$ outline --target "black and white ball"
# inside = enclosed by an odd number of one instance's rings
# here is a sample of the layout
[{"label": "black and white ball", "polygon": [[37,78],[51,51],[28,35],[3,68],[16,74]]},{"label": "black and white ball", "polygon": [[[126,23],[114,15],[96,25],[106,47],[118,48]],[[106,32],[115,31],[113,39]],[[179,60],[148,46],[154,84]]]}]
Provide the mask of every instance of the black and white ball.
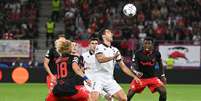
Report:
[{"label": "black and white ball", "polygon": [[129,4],[124,5],[123,10],[124,15],[129,16],[127,17],[131,17],[135,15],[137,10],[134,4],[129,3]]}]

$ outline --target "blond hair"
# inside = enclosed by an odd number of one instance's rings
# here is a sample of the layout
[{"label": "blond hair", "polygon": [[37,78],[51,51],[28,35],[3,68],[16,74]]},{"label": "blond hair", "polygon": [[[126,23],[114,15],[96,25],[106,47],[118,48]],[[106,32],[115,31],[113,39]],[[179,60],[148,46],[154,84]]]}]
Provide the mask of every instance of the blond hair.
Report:
[{"label": "blond hair", "polygon": [[59,39],[55,41],[55,47],[58,52],[62,54],[67,53],[69,53],[70,55],[72,46],[71,43],[71,41],[70,40],[62,39],[64,38],[60,39]]}]

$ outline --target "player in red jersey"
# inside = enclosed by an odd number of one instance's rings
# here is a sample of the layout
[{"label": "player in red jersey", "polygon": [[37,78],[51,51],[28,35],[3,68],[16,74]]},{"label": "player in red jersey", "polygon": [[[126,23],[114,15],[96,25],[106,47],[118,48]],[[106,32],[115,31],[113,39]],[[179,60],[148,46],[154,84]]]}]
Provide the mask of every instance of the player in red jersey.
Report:
[{"label": "player in red jersey", "polygon": [[75,56],[76,55],[71,55],[71,46],[72,46],[70,41],[66,40],[65,42],[61,41],[57,41],[55,45],[56,49],[60,55],[60,57],[56,59],[55,64],[56,62],[57,74],[57,83],[54,87],[51,93],[47,96],[46,101],[87,101],[88,99],[88,92],[84,86],[82,81],[86,81],[90,86],[91,82],[88,78],[86,77],[82,71],[79,66],[79,57]]},{"label": "player in red jersey", "polygon": [[[135,73],[139,76],[142,83],[140,86],[134,79],[131,83],[130,86],[130,88],[127,95],[128,99],[128,101],[130,101],[132,97],[135,93],[140,93],[145,89],[143,88],[148,87],[151,91],[152,93],[157,92],[160,94],[159,101],[166,101],[166,89],[164,84],[166,84],[166,80],[164,72],[164,69],[162,65],[161,55],[159,51],[154,50],[153,45],[153,40],[150,38],[146,38],[144,41],[143,45],[143,49],[136,52],[133,59],[134,59],[134,67],[136,67],[140,70],[136,71],[134,70]],[[155,67],[156,63],[158,63],[161,71],[161,81],[155,74]],[[164,82],[161,82],[162,81]]]},{"label": "player in red jersey", "polygon": [[[50,49],[46,52],[46,54],[44,58],[44,67],[48,74],[46,78],[46,80],[48,88],[48,92],[52,92],[51,91],[53,88],[55,84],[56,78],[56,72],[57,74],[56,68],[55,59],[59,57],[59,56],[58,52],[57,52],[55,47],[54,47]],[[66,40],[65,35],[61,34],[61,36],[60,34],[57,40],[65,41]]]}]

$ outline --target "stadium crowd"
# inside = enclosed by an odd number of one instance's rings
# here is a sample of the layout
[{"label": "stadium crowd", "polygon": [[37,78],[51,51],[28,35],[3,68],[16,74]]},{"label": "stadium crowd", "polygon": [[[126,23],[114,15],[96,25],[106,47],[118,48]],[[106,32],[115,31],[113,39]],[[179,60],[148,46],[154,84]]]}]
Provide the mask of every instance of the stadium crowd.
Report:
[{"label": "stadium crowd", "polygon": [[[68,39],[79,40],[86,40],[93,34],[98,34],[105,27],[110,27],[114,34],[114,39],[118,40],[113,43],[122,53],[122,55],[128,57],[128,61],[132,59],[127,56],[131,56],[134,51],[139,48],[141,43],[145,37],[150,36],[156,40],[163,43],[170,42],[179,42],[198,45],[201,39],[200,33],[201,33],[201,0],[136,0],[58,0],[63,4],[59,12],[61,12],[59,18],[56,20],[63,20],[65,27],[65,34]],[[37,37],[39,33],[37,26],[37,21],[39,9],[39,0],[0,0],[0,39],[31,39]],[[133,17],[129,18],[122,14],[122,6],[127,3],[134,3],[137,8],[137,14]]]},{"label": "stadium crowd", "polygon": [[31,39],[37,36],[38,32],[37,27],[38,10],[38,1],[36,0],[1,0],[0,3],[0,29],[0,38],[5,40],[18,39]]},{"label": "stadium crowd", "polygon": [[[83,40],[88,39],[90,35],[94,33],[98,34],[99,31],[106,26],[111,28],[113,31],[115,39],[122,40],[114,44],[121,49],[125,49],[129,51],[134,51],[138,45],[138,40],[143,40],[147,36],[151,36],[157,40],[168,41],[180,41],[184,42],[187,41],[195,44],[199,44],[201,29],[201,1],[197,0],[191,1],[193,0],[168,0],[170,1],[162,0],[130,0],[130,2],[135,4],[137,8],[137,14],[134,18],[129,18],[123,15],[121,11],[122,11],[122,7],[125,3],[129,3],[121,0],[83,0],[79,1],[73,0],[65,0],[64,16],[64,20],[66,32],[66,35],[75,39],[79,39]],[[129,52],[125,52],[124,56],[125,55],[131,55],[126,53],[131,53]]]}]

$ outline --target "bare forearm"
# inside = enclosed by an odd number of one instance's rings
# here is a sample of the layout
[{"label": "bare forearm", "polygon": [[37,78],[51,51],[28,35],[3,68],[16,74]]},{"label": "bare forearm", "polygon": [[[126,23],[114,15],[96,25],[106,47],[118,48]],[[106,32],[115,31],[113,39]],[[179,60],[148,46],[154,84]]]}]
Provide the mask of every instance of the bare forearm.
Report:
[{"label": "bare forearm", "polygon": [[132,71],[122,62],[124,61],[120,61],[119,64],[119,65],[123,72],[132,77],[136,77]]},{"label": "bare forearm", "polygon": [[82,69],[80,69],[79,65],[77,63],[73,63],[73,69],[76,74],[82,77],[84,77],[84,73],[83,73]]},{"label": "bare forearm", "polygon": [[48,65],[49,64],[44,63],[44,67],[46,71],[48,74],[49,75],[53,75]]},{"label": "bare forearm", "polygon": [[50,60],[48,58],[44,58],[44,67],[46,71],[49,75],[53,75],[50,69],[49,65],[48,65]]}]

